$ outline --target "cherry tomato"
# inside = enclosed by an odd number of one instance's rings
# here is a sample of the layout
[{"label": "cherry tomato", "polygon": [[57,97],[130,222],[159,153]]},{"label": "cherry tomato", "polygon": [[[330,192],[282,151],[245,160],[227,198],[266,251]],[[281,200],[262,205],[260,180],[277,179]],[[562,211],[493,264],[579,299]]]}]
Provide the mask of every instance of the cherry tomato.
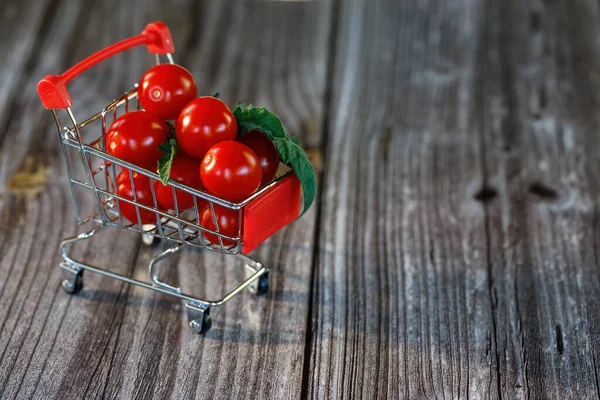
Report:
[{"label": "cherry tomato", "polygon": [[[234,210],[214,204],[214,208],[219,229],[219,233],[232,237],[237,237],[238,235],[239,210]],[[213,216],[210,206],[206,206],[200,213],[200,225],[205,228],[209,229],[216,232]],[[207,232],[203,232],[204,237],[212,244],[220,245],[219,236]],[[223,246],[227,248],[235,246],[238,242],[222,238]]]},{"label": "cherry tomato", "polygon": [[259,159],[256,155],[250,148],[243,144],[235,141],[222,141],[210,148],[202,161],[200,168],[200,174],[202,182],[206,188],[210,193],[229,201],[239,201],[245,199],[257,190],[262,180],[262,173]]},{"label": "cherry tomato", "polygon": [[[174,157],[170,172],[170,178],[175,181],[195,189],[205,190],[202,184],[199,173],[200,161],[182,153],[177,153]],[[165,185],[160,181],[156,180],[154,183],[155,194],[158,202],[167,209],[175,209],[172,187],[171,185]],[[193,196],[180,189],[175,189],[178,206],[178,212],[194,207]],[[198,197],[196,201],[199,210],[203,208],[206,204],[204,200]]]},{"label": "cherry tomato", "polygon": [[163,120],[146,111],[140,110],[136,110],[124,114],[115,120],[109,128],[106,134],[106,146],[108,153],[139,166],[146,168],[150,168],[154,166],[163,153],[158,148],[159,144],[165,142],[170,130]]},{"label": "cherry tomato", "polygon": [[236,139],[250,148],[257,156],[259,158],[262,172],[262,180],[260,186],[264,185],[271,182],[275,176],[279,165],[280,158],[274,143],[269,139],[260,131],[253,130]]},{"label": "cherry tomato", "polygon": [[139,102],[143,108],[160,118],[166,120],[175,120],[184,107],[197,96],[197,89],[196,84],[192,75],[189,71],[181,66],[174,64],[159,64],[146,71],[140,80],[139,84],[138,93]]},{"label": "cherry tomato", "polygon": [[195,158],[202,159],[210,147],[219,142],[226,140],[234,140],[237,134],[237,121],[227,106],[220,100],[214,97],[199,97],[191,102],[182,110],[177,119],[175,126],[175,133],[178,144],[185,153]]},{"label": "cherry tomato", "polygon": [[[150,179],[146,176],[132,171],[137,203],[145,205],[149,207],[154,207],[150,183]],[[117,194],[127,199],[134,200],[133,192],[130,179],[129,170],[125,169],[117,176]],[[119,201],[120,212],[124,218],[133,223],[138,223],[136,206],[125,201]],[[140,207],[139,208],[140,217],[142,224],[156,224],[157,219],[155,213]]]}]

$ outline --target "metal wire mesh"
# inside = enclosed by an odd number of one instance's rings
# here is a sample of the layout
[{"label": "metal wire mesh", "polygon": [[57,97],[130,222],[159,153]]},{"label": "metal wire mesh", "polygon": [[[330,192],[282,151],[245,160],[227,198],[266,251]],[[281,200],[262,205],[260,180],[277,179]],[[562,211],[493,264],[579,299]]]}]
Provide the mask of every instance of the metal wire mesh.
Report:
[{"label": "metal wire mesh", "polygon": [[[65,126],[61,122],[61,110],[52,110],[57,124],[74,206],[75,215],[79,225],[92,221],[105,225],[118,227],[163,239],[205,248],[227,254],[236,254],[241,251],[243,240],[242,234],[243,208],[246,204],[272,186],[268,185],[242,203],[233,203],[175,182],[171,182],[174,208],[166,210],[158,203],[154,186],[156,181],[162,184],[157,173],[129,163],[106,152],[105,141],[105,134],[112,121],[132,108],[139,109],[136,88],[111,103],[99,113],[78,124],[70,108],[65,111],[70,124]],[[238,213],[236,236],[224,234],[219,226],[218,210],[230,210]],[[133,197],[128,198],[117,193],[117,178],[120,174],[119,170],[128,171]],[[137,197],[136,187],[142,179],[149,179],[152,203],[142,203]],[[190,194],[193,199],[193,207],[183,210],[179,208],[178,191]],[[209,207],[214,227],[201,226],[200,217],[205,207]],[[121,208],[126,204],[134,207],[137,221],[129,221],[122,215]],[[154,213],[155,221],[146,224],[148,213]],[[89,205],[95,205],[94,209],[89,210]]]}]

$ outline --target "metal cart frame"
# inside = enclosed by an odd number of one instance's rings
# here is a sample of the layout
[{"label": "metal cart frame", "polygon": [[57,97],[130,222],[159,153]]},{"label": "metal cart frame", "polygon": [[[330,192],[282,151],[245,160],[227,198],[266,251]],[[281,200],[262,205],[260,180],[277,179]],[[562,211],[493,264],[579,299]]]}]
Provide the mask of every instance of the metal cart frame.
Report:
[{"label": "metal cart frame", "polygon": [[[293,177],[293,173],[287,173],[242,202],[233,203],[172,181],[171,184],[175,208],[167,211],[158,206],[153,184],[159,177],[156,173],[127,162],[106,152],[104,136],[111,120],[132,109],[139,109],[137,87],[110,103],[101,111],[82,122],[78,123],[71,109],[72,101],[66,89],[66,84],[83,71],[114,54],[142,44],[146,45],[159,64],[159,54],[163,54],[169,62],[174,63],[171,54],[174,50],[168,29],[163,23],[152,23],[139,35],[115,44],[91,56],[61,75],[45,77],[38,86],[38,91],[45,107],[51,109],[58,131],[68,177],[76,219],[80,225],[93,223],[94,227],[87,232],[63,240],[60,247],[62,278],[62,287],[67,293],[76,294],[83,289],[83,274],[85,270],[179,298],[185,302],[190,328],[197,333],[205,333],[211,326],[210,308],[222,305],[246,288],[257,295],[268,292],[268,269],[245,254],[243,228],[244,208],[284,186]],[[161,281],[158,272],[158,263],[187,246],[198,247],[225,254],[234,255],[244,261],[248,277],[220,299],[212,300],[199,298],[183,293],[180,288]],[[87,240],[106,228],[120,228],[141,233],[144,243],[149,244],[161,239],[173,242],[172,246],[152,259],[149,264],[149,282],[141,281],[100,268],[75,259],[69,254],[70,246],[76,242]],[[215,211],[216,206],[238,211],[238,229],[235,237],[221,233]],[[137,201],[134,177],[134,173],[144,175],[150,180],[153,202],[152,206]],[[117,167],[129,172],[133,195],[133,200],[119,195],[116,190]],[[198,202],[208,202],[213,218],[214,230],[200,225]],[[189,210],[179,210],[176,189],[192,194],[195,206]],[[125,202],[134,205],[138,221],[130,222],[124,219],[119,206]],[[155,213],[156,224],[143,224],[140,215],[140,209]],[[85,203],[80,197],[80,191],[93,195],[95,200]],[[84,177],[77,177],[76,165],[83,165]],[[91,203],[95,204],[94,210],[86,213],[83,208]],[[218,243],[211,243],[206,237],[207,233],[211,238],[218,237]],[[63,113],[67,116],[68,125],[62,124]],[[93,135],[91,140],[83,139],[86,132]],[[279,223],[291,222],[287,217]]]}]

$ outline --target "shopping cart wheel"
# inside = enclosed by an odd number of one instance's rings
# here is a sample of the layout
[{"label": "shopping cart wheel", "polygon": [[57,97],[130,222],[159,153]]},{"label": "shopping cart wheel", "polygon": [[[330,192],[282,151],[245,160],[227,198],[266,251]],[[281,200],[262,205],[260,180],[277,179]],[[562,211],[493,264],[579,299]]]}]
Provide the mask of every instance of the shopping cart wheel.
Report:
[{"label": "shopping cart wheel", "polygon": [[269,272],[267,271],[260,276],[248,287],[251,292],[257,295],[262,295],[266,294],[269,290]]},{"label": "shopping cart wheel", "polygon": [[212,324],[212,320],[209,314],[205,314],[201,320],[193,320],[188,323],[190,327],[195,333],[199,334],[203,334],[205,333],[211,328]]},{"label": "shopping cart wheel", "polygon": [[210,308],[195,304],[189,301],[186,305],[190,329],[198,334],[203,334],[207,332],[212,326],[212,322],[209,311],[210,311]]},{"label": "shopping cart wheel", "polygon": [[160,242],[160,238],[156,237],[152,235],[147,234],[143,234],[142,237],[143,243],[148,246],[152,246],[156,245]]},{"label": "shopping cart wheel", "polygon": [[76,271],[71,268],[65,263],[61,263],[62,273],[63,279],[61,283],[63,290],[67,293],[71,294],[75,294],[80,293],[83,288],[83,270]]}]

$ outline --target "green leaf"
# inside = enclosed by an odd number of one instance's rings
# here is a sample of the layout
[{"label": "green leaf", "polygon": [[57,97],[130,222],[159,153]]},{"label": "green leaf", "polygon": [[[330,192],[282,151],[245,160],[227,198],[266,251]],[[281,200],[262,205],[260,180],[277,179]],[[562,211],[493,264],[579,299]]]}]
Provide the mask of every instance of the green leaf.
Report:
[{"label": "green leaf", "polygon": [[294,172],[300,181],[303,190],[304,200],[304,207],[302,213],[303,214],[308,210],[314,201],[316,194],[317,183],[316,180],[316,175],[313,167],[305,152],[301,151],[301,156],[294,158],[291,162],[291,166]]},{"label": "green leaf", "polygon": [[304,197],[304,205],[302,215],[309,209],[316,196],[316,175],[314,169],[302,147],[302,142],[298,139],[287,135],[284,130],[282,123],[276,115],[264,108],[259,108],[244,104],[239,104],[233,109],[233,113],[237,121],[238,129],[238,135],[242,135],[253,130],[257,130],[261,132],[273,142],[280,156],[280,161],[291,167],[298,178],[302,186]]},{"label": "green leaf", "polygon": [[212,97],[219,98],[220,94],[220,92],[216,92]]},{"label": "green leaf", "polygon": [[302,146],[302,142],[301,140],[297,138],[292,136],[288,136],[296,145],[301,146]]},{"label": "green leaf", "polygon": [[161,143],[158,147],[158,149],[162,150],[164,152],[170,152],[171,150],[171,145],[168,143]]},{"label": "green leaf", "polygon": [[[248,106],[247,104],[243,103],[238,103],[234,108],[232,111],[233,114],[236,119],[236,123],[237,122],[241,121],[242,117],[243,110],[247,108]],[[239,128],[238,130],[238,134],[240,134]]]},{"label": "green leaf", "polygon": [[283,138],[277,138],[274,142],[277,150],[280,156],[281,162],[290,166],[300,181],[303,190],[304,198],[304,205],[303,214],[310,208],[316,196],[316,188],[317,184],[315,171],[305,151],[299,146],[295,142],[291,137],[287,136]]},{"label": "green leaf", "polygon": [[158,162],[158,174],[163,184],[167,186],[170,176],[170,172],[174,157],[178,149],[178,147],[174,138],[170,138],[168,143],[162,143],[157,147],[165,153],[161,157]]},{"label": "green leaf", "polygon": [[296,146],[293,141],[288,138],[278,138],[273,141],[278,152],[280,156],[280,160],[286,165],[290,163],[295,156],[297,144]]},{"label": "green leaf", "polygon": [[243,134],[253,130],[259,130],[271,140],[280,137],[285,137],[286,135],[280,120],[277,116],[264,108],[253,107],[252,105],[239,104],[234,108],[233,113],[237,121],[238,129],[238,135],[243,135]]}]

